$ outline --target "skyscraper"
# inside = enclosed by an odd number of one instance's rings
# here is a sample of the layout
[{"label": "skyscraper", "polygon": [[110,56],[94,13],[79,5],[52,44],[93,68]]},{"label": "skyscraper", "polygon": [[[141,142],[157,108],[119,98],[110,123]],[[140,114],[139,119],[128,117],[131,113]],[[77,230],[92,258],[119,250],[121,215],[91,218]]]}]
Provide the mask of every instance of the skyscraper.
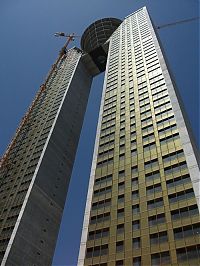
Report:
[{"label": "skyscraper", "polygon": [[193,142],[189,136],[176,88],[169,73],[146,9],[142,8],[129,16],[123,21],[112,18],[101,19],[93,23],[83,34],[81,44],[82,50],[76,47],[63,52],[62,56],[47,82],[38,93],[12,143],[4,156],[1,169],[0,190],[0,255],[1,265],[50,265],[52,258],[73,164],[82,124],[93,77],[106,70],[101,107],[85,215],[79,260],[79,265],[141,265],[177,264],[182,265],[183,260],[197,263],[198,231],[199,174]]},{"label": "skyscraper", "polygon": [[28,119],[24,123],[19,133],[17,134],[15,142],[2,165],[1,174],[0,209],[1,214],[0,223],[0,259],[3,265],[49,265],[52,259],[61,217],[65,201],[66,194],[80,132],[91,84],[91,77],[85,69],[81,60],[81,51],[78,49],[72,49],[63,57],[47,83],[45,90],[42,89],[36,98],[37,100],[31,109]]},{"label": "skyscraper", "polygon": [[[172,76],[169,71],[157,37],[147,11],[145,7],[124,18],[121,24],[108,40],[109,44],[108,56],[94,152],[81,240],[78,265],[108,266],[137,265],[199,265],[200,261],[199,216],[199,171],[195,147],[187,120],[184,115],[182,104]],[[91,25],[86,31],[91,30]]]}]

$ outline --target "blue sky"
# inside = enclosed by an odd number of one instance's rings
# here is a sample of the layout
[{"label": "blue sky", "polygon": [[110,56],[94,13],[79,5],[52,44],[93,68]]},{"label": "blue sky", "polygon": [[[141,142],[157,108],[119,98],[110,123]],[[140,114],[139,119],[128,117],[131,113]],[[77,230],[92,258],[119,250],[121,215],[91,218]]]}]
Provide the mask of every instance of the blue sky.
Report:
[{"label": "blue sky", "polygon": [[[142,6],[146,5],[155,25],[160,25],[175,21],[198,16],[199,4],[198,0],[122,0],[72,0],[36,0],[32,1],[28,0],[0,0],[0,34],[1,38],[0,47],[0,78],[1,82],[0,93],[0,153],[3,153],[18,125],[54,60],[64,41],[53,36],[54,32],[59,31],[81,35],[87,26],[99,18],[110,17],[123,18]],[[103,80],[103,74],[94,80],[85,119],[67,199],[54,258],[53,265],[76,265],[86,196],[97,121]],[[199,21],[192,22],[162,29],[159,33],[170,67],[174,75],[188,115],[195,138],[199,145],[199,70]],[[79,39],[72,44],[80,47]]]}]

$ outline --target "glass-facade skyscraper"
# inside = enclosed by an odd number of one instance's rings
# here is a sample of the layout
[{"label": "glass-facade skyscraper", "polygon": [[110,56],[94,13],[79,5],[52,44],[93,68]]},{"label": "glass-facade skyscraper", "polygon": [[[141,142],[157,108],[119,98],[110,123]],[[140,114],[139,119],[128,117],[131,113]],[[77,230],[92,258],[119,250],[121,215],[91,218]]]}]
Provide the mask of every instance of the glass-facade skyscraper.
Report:
[{"label": "glass-facade skyscraper", "polygon": [[48,79],[47,83],[39,92],[15,137],[2,160],[0,176],[0,259],[1,265],[51,265],[55,245],[77,147],[93,77],[105,71],[105,78],[90,179],[83,226],[78,265],[96,266],[157,265],[198,265],[200,260],[199,249],[199,170],[196,150],[174,81],[168,67],[147,11],[145,7],[126,17],[123,21],[113,18],[107,18],[96,21],[87,28],[82,37],[80,49],[75,47],[67,51],[63,51],[61,58]]},{"label": "glass-facade skyscraper", "polygon": [[96,140],[86,206],[80,250],[78,265],[108,266],[137,265],[200,265],[199,210],[199,170],[195,153],[195,149],[183,111],[176,87],[170,74],[157,37],[147,11],[145,7],[124,18],[125,19],[109,39],[109,49]]}]

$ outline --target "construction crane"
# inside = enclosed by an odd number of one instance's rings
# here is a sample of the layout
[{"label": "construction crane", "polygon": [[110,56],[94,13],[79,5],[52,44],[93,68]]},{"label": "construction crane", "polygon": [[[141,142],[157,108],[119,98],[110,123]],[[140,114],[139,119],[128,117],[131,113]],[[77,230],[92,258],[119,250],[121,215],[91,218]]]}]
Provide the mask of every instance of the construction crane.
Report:
[{"label": "construction crane", "polygon": [[9,156],[17,141],[17,139],[25,125],[26,125],[25,132],[24,131],[21,137],[21,140],[23,140],[24,135],[27,133],[30,127],[31,123],[28,123],[30,117],[36,105],[41,98],[42,94],[43,96],[46,92],[47,84],[58,65],[60,61],[64,58],[67,52],[67,48],[70,42],[75,40],[74,39],[77,37],[74,33],[70,34],[66,34],[62,32],[58,32],[54,34],[54,36],[59,37],[63,37],[67,38],[66,42],[60,51],[55,63],[52,66],[44,82],[41,86],[32,103],[25,115],[22,119],[18,128],[17,129],[15,134],[9,145],[6,150],[6,151],[3,156],[0,160],[0,169],[3,169],[4,166],[6,166],[6,173],[9,169],[9,165],[10,167],[13,163],[8,161]]},{"label": "construction crane", "polygon": [[167,28],[165,27],[175,26],[175,25],[189,22],[194,21],[200,19],[200,17],[194,17],[196,18],[192,18],[183,20],[177,21],[170,23],[165,24],[155,27],[158,29]]}]

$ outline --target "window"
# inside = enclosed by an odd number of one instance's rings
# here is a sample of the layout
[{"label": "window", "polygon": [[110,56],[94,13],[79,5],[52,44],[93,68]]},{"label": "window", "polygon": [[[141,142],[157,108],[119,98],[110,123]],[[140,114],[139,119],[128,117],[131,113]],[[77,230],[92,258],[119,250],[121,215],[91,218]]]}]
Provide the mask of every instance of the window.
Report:
[{"label": "window", "polygon": [[151,142],[153,143],[149,143],[143,146],[144,150],[144,152],[150,151],[156,148],[156,146],[155,142]]},{"label": "window", "polygon": [[185,184],[191,182],[191,179],[189,174],[185,174],[187,175],[180,176],[176,178],[172,179],[166,181],[167,185],[168,190],[169,189],[173,187]]},{"label": "window", "polygon": [[154,193],[161,192],[162,190],[161,184],[159,184],[161,183],[150,186],[146,188],[147,195],[150,195]]},{"label": "window", "polygon": [[182,219],[190,216],[193,217],[191,216],[199,215],[199,213],[197,205],[191,205],[193,206],[188,206],[183,208],[179,208],[181,209],[171,211],[172,220],[176,220],[182,218]]},{"label": "window", "polygon": [[101,152],[99,152],[99,154],[98,159],[102,159],[103,157],[107,155],[108,157],[108,155],[112,155],[113,157],[113,154],[114,148],[112,148],[105,151]]},{"label": "window", "polygon": [[146,181],[150,181],[158,179],[160,179],[160,174],[159,170],[155,171],[154,171],[147,174],[145,174],[145,177]]},{"label": "window", "polygon": [[102,133],[100,138],[102,141],[105,140],[110,139],[114,137],[114,132],[109,132],[109,133],[105,135],[104,133],[102,137]]},{"label": "window", "polygon": [[119,179],[121,179],[125,177],[125,172],[126,171],[122,170],[118,172],[120,173],[118,175]]},{"label": "window", "polygon": [[109,228],[105,228],[98,230],[89,232],[88,236],[88,240],[92,240],[100,238],[107,237],[109,234]]},{"label": "window", "polygon": [[132,245],[133,249],[137,249],[140,248],[140,239],[138,236],[137,238],[133,238],[132,243]]},{"label": "window", "polygon": [[[108,252],[108,245],[103,245],[99,248],[102,248],[100,250],[100,254],[98,254],[98,250],[97,247],[94,247],[94,251],[93,256],[97,256],[101,255],[99,256],[106,255]],[[96,252],[97,250],[97,254]]]},{"label": "window", "polygon": [[[159,103],[161,99],[162,102],[162,99],[168,98],[168,94],[166,93],[164,93],[164,97],[162,94],[161,96],[163,97],[158,98],[160,99],[154,100],[154,104],[157,103]],[[159,69],[159,71],[160,71],[160,70]]]},{"label": "window", "polygon": [[147,202],[147,205],[149,210],[155,208],[157,208],[163,206],[163,198],[157,198],[152,200],[151,200]]},{"label": "window", "polygon": [[[156,120],[159,121],[163,119],[165,119],[165,117],[169,117],[173,116],[173,111],[171,107],[167,108],[169,109],[164,110],[160,110],[156,112]],[[154,99],[159,97],[159,96],[163,95],[167,93],[166,90],[165,88],[165,90],[161,92],[154,95],[153,97]]]},{"label": "window", "polygon": [[133,175],[134,175],[138,173],[138,167],[137,166],[133,166],[131,169],[132,176]]},{"label": "window", "polygon": [[118,203],[124,203],[124,195],[119,195],[118,198]]},{"label": "window", "polygon": [[100,184],[102,184],[108,182],[112,180],[112,175],[106,175],[108,176],[99,177],[101,178],[96,178],[95,183],[95,185]]},{"label": "window", "polygon": [[200,249],[200,245],[196,245],[198,246],[191,246],[177,249],[176,251],[177,255],[178,262],[180,262],[180,263],[184,261],[184,263],[186,262],[194,259],[195,260],[200,259],[200,255],[199,251]]},{"label": "window", "polygon": [[152,124],[152,117],[148,118],[150,117],[146,118],[140,121],[142,121],[142,127],[146,126],[150,124]]},{"label": "window", "polygon": [[[143,140],[145,143],[149,142],[147,143],[154,141],[152,140],[156,140],[155,139],[154,133],[150,133],[150,134],[143,136]],[[146,128],[148,129],[152,128],[153,129],[152,125],[149,127]]]},{"label": "window", "polygon": [[[170,122],[171,124],[175,124],[175,119],[173,115],[172,115],[170,116],[169,116],[165,118],[164,118],[161,120],[157,122],[157,126],[159,127],[159,132],[160,130],[160,128],[169,126]],[[165,107],[167,102],[163,102],[165,103]],[[161,102],[160,105],[158,106],[161,106]],[[155,105],[154,108],[156,109]],[[162,106],[164,105],[163,103]]]},{"label": "window", "polygon": [[148,88],[146,87],[144,87],[138,90],[138,92],[139,95],[146,95],[147,97],[148,93]]},{"label": "window", "polygon": [[118,209],[117,212],[117,218],[125,217],[124,216],[124,208],[120,209]]},{"label": "window", "polygon": [[121,128],[123,129],[120,129],[120,134],[121,136],[125,134],[125,128]]},{"label": "window", "polygon": [[152,89],[152,95],[154,96],[159,93],[162,92],[168,91],[167,90],[165,83],[160,82],[162,83],[159,84],[158,82],[158,86],[156,86],[152,87],[151,91]]},{"label": "window", "polygon": [[123,241],[119,241],[117,242],[116,243],[116,252],[122,252],[124,249],[124,242]]},{"label": "window", "polygon": [[99,201],[92,204],[92,210],[94,210],[102,208],[109,206],[110,206],[111,202],[111,199],[104,199],[106,200]]},{"label": "window", "polygon": [[190,225],[177,228],[173,230],[174,232],[174,236],[175,240],[184,239],[182,238],[190,237],[199,236],[200,234],[200,223],[198,223],[196,224]]},{"label": "window", "polygon": [[169,251],[165,251],[167,252],[163,252],[154,254],[151,255],[151,261],[152,265],[161,265],[170,264],[170,256]]},{"label": "window", "polygon": [[131,139],[135,139],[136,137],[136,132],[134,131],[135,132],[131,132]]},{"label": "window", "polygon": [[113,158],[108,158],[108,159],[97,163],[97,167],[100,168],[98,167],[103,167],[113,163]]},{"label": "window", "polygon": [[174,174],[180,171],[183,171],[187,169],[187,165],[185,161],[184,162],[180,162],[182,163],[171,165],[173,166],[165,167],[164,170],[166,175],[170,174]]},{"label": "window", "polygon": [[131,156],[133,157],[137,155],[137,149],[133,149],[132,151],[131,149]]},{"label": "window", "polygon": [[151,93],[154,94],[154,91],[159,92],[160,91],[160,87],[163,88],[161,87],[165,86],[165,82],[164,79],[161,79],[153,83],[151,83],[151,88],[153,92]]},{"label": "window", "polygon": [[[165,136],[165,134],[174,134],[172,133],[177,132],[177,126],[174,121],[174,124],[172,124],[168,126],[168,125],[163,128],[162,128],[158,130],[159,134],[159,137]],[[163,156],[166,157],[167,157],[171,155],[169,154],[170,155]],[[172,156],[173,154],[173,153],[171,154]]]},{"label": "window", "polygon": [[94,197],[95,197],[107,194],[107,193],[111,193],[112,189],[112,188],[113,187],[110,186],[97,190],[94,191]]},{"label": "window", "polygon": [[132,199],[134,200],[139,198],[139,191],[137,189],[136,191],[132,191]]},{"label": "window", "polygon": [[125,153],[119,155],[119,160],[124,160],[125,158]]},{"label": "window", "polygon": [[178,201],[185,200],[190,198],[195,197],[193,190],[194,189],[187,189],[189,190],[182,191],[172,194],[168,196],[169,200],[170,203],[174,203]]},{"label": "window", "polygon": [[125,136],[121,136],[120,139],[120,144],[124,143],[125,139]]},{"label": "window", "polygon": [[132,213],[135,214],[139,214],[140,210],[139,208],[139,204],[135,205],[133,205],[132,208]]},{"label": "window", "polygon": [[[139,100],[142,100],[148,98],[149,94],[147,89],[147,91],[142,90],[144,91],[140,91],[139,94]],[[150,115],[151,117],[151,111],[147,111],[149,112],[145,115]]]},{"label": "window", "polygon": [[136,148],[136,140],[132,140],[131,143],[131,148]]},{"label": "window", "polygon": [[163,213],[159,214],[156,215],[152,216],[151,216],[148,218],[149,222],[149,226],[153,226],[163,223],[165,223],[165,214]]},{"label": "window", "polygon": [[106,255],[108,252],[108,245],[106,244],[107,245],[97,246],[93,248],[87,248],[86,258],[96,257],[99,256]]},{"label": "window", "polygon": [[104,133],[105,134],[111,133],[115,131],[115,125],[112,125],[101,129],[101,137]]},{"label": "window", "polygon": [[136,257],[134,258],[133,259],[133,266],[141,266],[141,257]]},{"label": "window", "polygon": [[150,169],[148,168],[152,168],[158,166],[158,159],[153,159],[153,160],[145,162],[145,170]]},{"label": "window", "polygon": [[136,177],[134,178],[132,178],[132,188],[133,188],[138,185],[138,178]]},{"label": "window", "polygon": [[168,136],[165,138],[160,139],[160,141],[161,145],[167,144],[178,139],[180,139],[179,134],[180,133],[175,133],[175,134]]},{"label": "window", "polygon": [[124,264],[123,260],[119,260],[115,262],[117,263],[114,265],[119,266],[123,266]]},{"label": "window", "polygon": [[124,224],[121,224],[117,225],[117,234],[121,234],[124,233]]},{"label": "window", "polygon": [[93,248],[87,248],[86,258],[91,258],[93,253]]},{"label": "window", "polygon": [[102,150],[103,147],[104,149],[108,148],[112,145],[114,144],[114,140],[109,140],[105,142],[100,144],[99,146]]},{"label": "window", "polygon": [[[150,103],[146,103],[141,105],[140,106],[141,113],[142,112],[150,110]],[[141,128],[146,128],[151,126],[149,125],[145,126]]]},{"label": "window", "polygon": [[133,231],[141,229],[140,228],[140,221],[138,220],[134,221],[132,223],[132,229]]},{"label": "window", "polygon": [[181,158],[184,158],[184,154],[183,150],[179,150],[179,151],[174,152],[166,155],[162,157],[164,163],[167,163],[173,161],[173,160],[177,160]]},{"label": "window", "polygon": [[151,245],[154,244],[160,244],[164,242],[168,241],[167,232],[165,231],[161,232],[160,232],[153,234],[150,235],[150,241]]},{"label": "window", "polygon": [[109,235],[109,228],[105,228],[101,229],[101,237],[103,238],[104,237],[108,237]]},{"label": "window", "polygon": [[120,182],[118,185],[118,190],[124,190],[125,186],[125,182]]},{"label": "window", "polygon": [[121,144],[119,148],[119,153],[121,154],[125,152],[125,144]]}]

